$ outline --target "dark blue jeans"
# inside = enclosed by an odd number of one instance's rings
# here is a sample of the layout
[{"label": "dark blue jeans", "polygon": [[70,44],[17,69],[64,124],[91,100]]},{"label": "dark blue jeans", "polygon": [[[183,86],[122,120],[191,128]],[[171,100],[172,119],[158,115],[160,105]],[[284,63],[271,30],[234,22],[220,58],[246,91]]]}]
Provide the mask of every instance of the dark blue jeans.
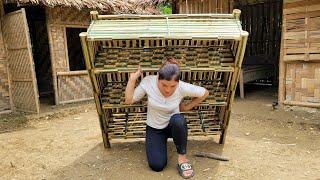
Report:
[{"label": "dark blue jeans", "polygon": [[187,141],[187,137],[188,133],[187,124],[185,118],[180,114],[176,114],[171,117],[169,124],[166,128],[162,129],[156,129],[149,126],[146,127],[146,152],[149,166],[153,170],[158,172],[163,170],[167,163],[167,138],[173,138],[174,143],[176,147],[178,154],[186,154]]}]

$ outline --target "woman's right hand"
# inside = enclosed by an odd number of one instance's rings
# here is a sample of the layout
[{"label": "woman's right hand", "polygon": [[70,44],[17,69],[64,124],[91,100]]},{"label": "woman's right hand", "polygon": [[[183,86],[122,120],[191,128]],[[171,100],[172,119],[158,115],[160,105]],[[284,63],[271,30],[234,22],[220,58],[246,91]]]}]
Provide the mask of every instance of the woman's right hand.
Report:
[{"label": "woman's right hand", "polygon": [[130,80],[137,80],[141,75],[142,77],[142,71],[140,66],[139,64],[138,69],[136,72],[132,73],[130,73]]}]

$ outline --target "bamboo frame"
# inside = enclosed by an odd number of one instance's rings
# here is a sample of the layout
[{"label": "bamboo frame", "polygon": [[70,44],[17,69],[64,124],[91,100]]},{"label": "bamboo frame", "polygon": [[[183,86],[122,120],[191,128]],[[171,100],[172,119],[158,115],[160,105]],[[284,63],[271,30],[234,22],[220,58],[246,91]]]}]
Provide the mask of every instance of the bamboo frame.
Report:
[{"label": "bamboo frame", "polygon": [[103,112],[101,102],[99,99],[97,91],[97,84],[94,82],[96,81],[95,77],[93,77],[92,69],[92,65],[90,61],[93,61],[90,59],[91,57],[89,54],[89,49],[86,37],[87,37],[87,33],[80,33],[80,37],[83,50],[86,63],[87,70],[93,87],[94,87],[93,90],[96,107],[99,118],[102,134],[104,145],[104,147],[111,147],[109,140],[109,138],[107,132],[107,125],[105,124],[104,117],[106,117],[106,116]]},{"label": "bamboo frame", "polygon": [[[144,137],[144,124],[146,116],[146,104],[128,105],[121,104],[123,89],[122,83],[126,82],[129,73],[135,70],[127,64],[135,53],[139,53],[140,60],[134,60],[143,64],[143,70],[147,75],[156,73],[158,68],[151,64],[150,54],[165,53],[178,55],[175,50],[185,53],[184,63],[193,63],[186,66],[182,65],[181,71],[182,77],[197,84],[201,84],[214,93],[204,102],[193,110],[188,112],[183,112],[188,120],[188,127],[191,135],[220,135],[220,139],[219,143],[224,143],[230,117],[231,109],[238,80],[247,41],[248,33],[242,30],[235,36],[214,38],[210,37],[204,37],[193,39],[188,35],[183,38],[172,35],[169,28],[167,28],[169,38],[156,38],[149,36],[129,39],[105,38],[102,36],[97,39],[93,37],[89,37],[90,33],[95,30],[103,30],[104,26],[100,28],[93,27],[100,20],[106,20],[119,21],[119,23],[133,21],[139,19],[163,19],[164,17],[168,20],[169,16],[158,16],[154,15],[150,16],[136,15],[100,15],[94,11],[90,13],[92,22],[87,33],[80,33],[82,47],[86,61],[86,65],[91,81],[105,147],[110,147],[109,138],[123,138]],[[205,15],[173,15],[169,18],[182,22],[187,18],[198,18],[202,17],[214,19],[217,18],[227,18],[234,19],[234,29],[242,29],[239,20],[241,10],[234,10],[232,14],[227,14],[219,15],[215,14]],[[199,63],[195,66],[190,58],[194,56],[193,54],[197,54]],[[100,67],[100,59],[106,61],[106,66]],[[127,59],[125,63],[121,63],[121,58]],[[219,64],[209,64],[219,60]],[[212,45],[211,49],[203,47]],[[221,121],[223,125],[216,124]],[[213,58],[209,63],[209,57]],[[219,52],[219,56],[214,54]],[[118,52],[119,47],[122,50]],[[186,48],[189,48],[186,54]],[[116,55],[113,53],[121,53]],[[199,66],[202,64],[206,66]]]},{"label": "bamboo frame", "polygon": [[[236,89],[239,79],[241,68],[242,63],[245,52],[246,45],[248,37],[248,32],[244,31],[241,34],[242,39],[239,48],[241,49],[237,51],[236,60],[236,64],[235,71],[231,84],[231,91],[226,112],[225,116],[223,117],[225,118],[224,125],[224,129],[220,137],[220,141],[219,139],[220,144],[224,144],[228,126],[231,113],[232,104],[233,102]],[[238,15],[234,15],[238,18],[240,17]]]}]

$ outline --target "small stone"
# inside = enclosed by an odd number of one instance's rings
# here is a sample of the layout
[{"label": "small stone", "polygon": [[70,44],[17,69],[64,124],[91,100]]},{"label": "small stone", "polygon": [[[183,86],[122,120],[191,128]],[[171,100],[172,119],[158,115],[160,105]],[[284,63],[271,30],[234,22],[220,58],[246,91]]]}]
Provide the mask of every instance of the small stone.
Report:
[{"label": "small stone", "polygon": [[211,169],[209,168],[207,168],[202,171],[205,172]]},{"label": "small stone", "polygon": [[244,134],[248,135],[246,136],[249,136],[251,134],[248,132]]}]

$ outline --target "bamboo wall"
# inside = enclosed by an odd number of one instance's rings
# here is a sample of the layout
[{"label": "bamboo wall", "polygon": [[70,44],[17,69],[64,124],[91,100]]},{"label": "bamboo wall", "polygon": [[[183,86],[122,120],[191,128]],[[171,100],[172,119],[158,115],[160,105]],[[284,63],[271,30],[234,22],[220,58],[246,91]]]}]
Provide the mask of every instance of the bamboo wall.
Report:
[{"label": "bamboo wall", "polygon": [[246,58],[244,62],[246,64],[273,64],[277,67],[280,53],[281,30],[282,26],[282,0],[236,0],[234,3],[234,7],[241,10],[241,19],[242,25],[244,30],[248,31],[250,35],[248,41],[246,52]]},{"label": "bamboo wall", "polygon": [[[9,84],[8,72],[8,68],[5,57],[5,52],[4,43],[2,35],[2,31],[1,22],[0,25],[0,114],[4,112],[9,112],[11,109],[10,103]],[[0,4],[0,23],[2,19],[2,18],[4,14],[3,5],[1,1]]]},{"label": "bamboo wall", "polygon": [[173,13],[182,14],[194,14],[213,13],[232,13],[233,7],[233,1],[235,0],[177,0],[175,4],[175,12]]},{"label": "bamboo wall", "polygon": [[320,107],[320,30],[320,1],[316,0],[288,0],[284,2],[283,16],[284,14],[283,25],[283,35],[281,56],[280,63],[280,73],[279,96],[279,101],[284,104],[289,105],[297,105],[315,107]]},{"label": "bamboo wall", "polygon": [[86,70],[82,71],[69,71],[68,53],[66,33],[66,27],[87,28],[89,24],[90,20],[90,14],[89,10],[84,10],[78,11],[77,9],[69,8],[47,8],[47,21],[50,50],[51,58],[52,62],[53,76],[55,95],[56,104],[72,102],[84,100],[91,99],[93,98],[92,94],[90,81]]}]

